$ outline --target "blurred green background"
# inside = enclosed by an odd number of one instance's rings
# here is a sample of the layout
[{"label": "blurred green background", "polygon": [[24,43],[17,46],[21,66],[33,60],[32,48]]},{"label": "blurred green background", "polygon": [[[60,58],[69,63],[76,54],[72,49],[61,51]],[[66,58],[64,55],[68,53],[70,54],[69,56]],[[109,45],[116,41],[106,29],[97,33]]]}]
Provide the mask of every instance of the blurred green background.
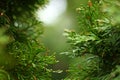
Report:
[{"label": "blurred green background", "polygon": [[44,27],[44,31],[43,35],[41,39],[42,39],[42,41],[46,47],[47,47],[51,54],[54,53],[56,53],[56,56],[59,61],[59,63],[56,63],[58,64],[52,66],[53,70],[55,70],[60,69],[64,71],[61,73],[53,73],[53,80],[59,80],[64,79],[67,75],[67,74],[66,70],[68,69],[68,65],[70,60],[67,56],[59,54],[62,52],[63,52],[67,51],[70,48],[68,44],[67,45],[66,40],[63,34],[65,29],[73,29],[78,30],[77,15],[76,8],[80,7],[81,4],[86,4],[88,0],[50,0],[50,1],[46,7],[41,9],[41,8],[38,10],[37,15],[39,20],[43,22]]}]

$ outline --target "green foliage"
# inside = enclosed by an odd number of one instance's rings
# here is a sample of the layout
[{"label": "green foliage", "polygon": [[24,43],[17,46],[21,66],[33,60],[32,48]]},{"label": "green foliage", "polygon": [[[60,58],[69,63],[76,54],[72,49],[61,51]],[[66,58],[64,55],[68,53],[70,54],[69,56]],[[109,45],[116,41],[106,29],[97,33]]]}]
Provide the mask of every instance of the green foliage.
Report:
[{"label": "green foliage", "polygon": [[94,3],[89,0],[87,6],[82,6],[81,8],[77,8],[77,12],[79,13],[78,18],[80,24],[80,28],[79,33],[77,33],[74,31],[67,30],[66,29],[65,34],[67,37],[69,45],[70,43],[72,48],[68,53],[67,51],[67,55],[71,56],[74,60],[75,62],[71,64],[69,70],[70,74],[65,80],[69,79],[72,80],[118,80],[119,76],[120,76],[119,71],[119,67],[120,61],[119,56],[120,58],[120,26],[118,23],[118,21],[116,24],[112,24],[116,22],[115,21],[113,22],[112,18],[109,17],[110,12],[107,13],[107,12],[103,10],[103,8],[106,2],[101,0],[99,1],[95,1]]},{"label": "green foliage", "polygon": [[10,76],[9,75],[6,71],[2,70],[0,70],[0,80],[10,80]]},{"label": "green foliage", "polygon": [[[29,79],[34,80],[35,78],[38,79],[42,80],[43,79],[50,79],[50,75],[51,77],[50,72],[51,74],[52,70],[47,68],[48,66],[49,65],[55,63],[56,63],[54,55],[52,56],[47,56],[47,52],[46,54],[45,50],[46,52],[45,47],[44,49],[41,45],[37,45],[40,43],[36,42],[32,41],[33,42],[28,42],[27,45],[23,43],[16,42],[9,44],[8,51],[10,51],[9,54],[12,54],[14,56],[15,60],[15,66],[12,66],[15,68],[8,70],[12,75],[10,76],[18,76],[18,79],[20,80],[24,80],[25,78],[25,80]],[[11,47],[12,46],[14,47]],[[45,54],[42,54],[43,53]]]},{"label": "green foliage", "polygon": [[55,56],[53,55],[48,55],[48,52],[40,41],[40,36],[43,32],[43,27],[41,26],[41,22],[37,21],[35,16],[35,12],[38,8],[43,6],[47,1],[48,0],[22,0],[24,1],[18,0],[0,0],[0,28],[3,30],[0,30],[0,80],[51,80],[51,73],[54,71],[51,69],[49,69],[49,65],[56,63]]}]

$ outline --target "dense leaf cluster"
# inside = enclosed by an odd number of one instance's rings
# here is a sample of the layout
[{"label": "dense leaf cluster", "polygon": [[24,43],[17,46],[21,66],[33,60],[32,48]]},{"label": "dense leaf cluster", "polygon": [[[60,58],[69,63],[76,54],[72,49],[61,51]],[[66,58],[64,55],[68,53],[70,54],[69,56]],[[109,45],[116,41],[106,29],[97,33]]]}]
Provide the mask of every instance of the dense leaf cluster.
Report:
[{"label": "dense leaf cluster", "polygon": [[43,29],[41,25],[41,22],[37,21],[35,16],[35,12],[38,8],[43,6],[47,1],[48,0],[0,0],[0,41],[0,80],[50,80],[51,78],[51,74],[52,70],[48,68],[48,65],[56,63],[56,61],[54,55],[48,55],[47,51],[40,41],[39,36],[43,33]]},{"label": "dense leaf cluster", "polygon": [[[71,31],[67,30],[65,34],[66,35],[68,39],[68,43],[70,43],[72,48],[67,54],[68,55],[69,55],[74,59],[70,66],[69,70],[70,74],[65,80],[87,80],[119,80],[120,72],[119,68],[120,62],[120,26],[117,22],[116,24],[114,23],[113,25],[113,19],[115,18],[111,18],[108,16],[110,12],[102,10],[106,7],[103,6],[107,6],[109,1],[103,1],[102,3],[102,0],[98,2],[95,2],[93,3],[89,0],[87,6],[82,6],[81,8],[77,8],[78,13],[79,13],[78,17],[80,25],[80,32],[78,33],[74,32],[76,31]],[[113,5],[115,5],[114,3]]]}]

